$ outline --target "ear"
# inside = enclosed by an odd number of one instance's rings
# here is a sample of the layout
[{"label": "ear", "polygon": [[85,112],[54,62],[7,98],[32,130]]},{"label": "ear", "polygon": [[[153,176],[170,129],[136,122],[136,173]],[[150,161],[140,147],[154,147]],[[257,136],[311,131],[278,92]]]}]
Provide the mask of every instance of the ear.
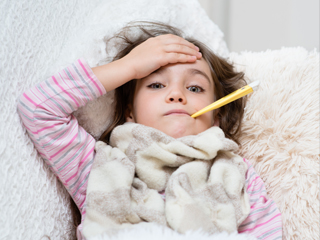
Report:
[{"label": "ear", "polygon": [[126,122],[131,122],[135,123],[134,115],[133,114],[132,107],[130,104],[126,110]]}]

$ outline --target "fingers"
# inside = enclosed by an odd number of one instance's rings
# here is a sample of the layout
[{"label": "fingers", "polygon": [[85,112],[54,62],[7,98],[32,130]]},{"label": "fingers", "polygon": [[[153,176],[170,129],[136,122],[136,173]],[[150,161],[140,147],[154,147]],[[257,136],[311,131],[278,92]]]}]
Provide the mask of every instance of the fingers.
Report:
[{"label": "fingers", "polygon": [[167,55],[166,53],[166,57],[165,62],[167,63],[162,65],[165,65],[171,63],[180,63],[195,62],[197,59],[197,57],[195,56],[183,54],[177,53],[168,53]]},{"label": "fingers", "polygon": [[168,63],[189,62],[194,62],[202,57],[202,55],[199,51],[199,48],[192,43],[178,36],[169,34],[165,35],[159,36],[159,41],[161,41],[163,45],[163,49],[165,53],[165,60],[166,58]]},{"label": "fingers", "polygon": [[165,44],[168,45],[174,44],[172,45],[180,45],[188,47],[197,51],[199,51],[199,48],[192,43],[188,41],[181,37],[175,35],[169,34],[165,34],[167,35],[162,35],[157,37]]},{"label": "fingers", "polygon": [[184,45],[175,44],[165,45],[165,51],[168,53],[178,53],[187,55],[194,56],[198,59],[200,59],[202,55],[199,51],[200,50],[196,50],[194,47],[192,48],[188,46]]}]

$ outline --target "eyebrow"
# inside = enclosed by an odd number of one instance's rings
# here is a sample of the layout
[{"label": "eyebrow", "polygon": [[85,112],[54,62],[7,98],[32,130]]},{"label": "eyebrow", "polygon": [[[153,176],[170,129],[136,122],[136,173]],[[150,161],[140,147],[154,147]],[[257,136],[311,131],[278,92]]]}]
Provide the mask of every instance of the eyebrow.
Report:
[{"label": "eyebrow", "polygon": [[[191,68],[187,70],[188,73],[192,75],[200,75],[204,77],[209,83],[211,85],[213,81],[212,81],[206,73],[198,69],[192,68]],[[160,68],[151,73],[154,74],[154,73],[158,74],[161,74],[166,71],[164,70],[166,69]]]},{"label": "eyebrow", "polygon": [[208,81],[211,86],[212,82],[212,81],[206,73],[198,69],[191,68],[193,69],[188,69],[188,72],[190,72],[190,74],[195,75],[200,75],[204,77]]}]

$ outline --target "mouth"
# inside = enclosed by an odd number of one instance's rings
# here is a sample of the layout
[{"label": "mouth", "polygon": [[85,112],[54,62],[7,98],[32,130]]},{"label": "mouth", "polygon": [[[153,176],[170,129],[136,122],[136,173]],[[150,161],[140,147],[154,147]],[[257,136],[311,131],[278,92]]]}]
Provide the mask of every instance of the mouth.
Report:
[{"label": "mouth", "polygon": [[171,110],[165,113],[165,116],[174,115],[185,115],[190,116],[190,115],[187,111],[180,109],[175,109]]}]

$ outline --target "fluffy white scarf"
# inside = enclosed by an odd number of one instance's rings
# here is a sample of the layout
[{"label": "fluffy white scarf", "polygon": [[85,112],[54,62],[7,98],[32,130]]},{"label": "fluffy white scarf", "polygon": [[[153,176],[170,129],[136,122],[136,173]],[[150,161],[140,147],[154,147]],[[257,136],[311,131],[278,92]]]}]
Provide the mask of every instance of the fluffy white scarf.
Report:
[{"label": "fluffy white scarf", "polygon": [[[113,234],[124,228],[129,228],[136,224],[145,224],[151,222],[166,226],[183,233],[189,230],[201,229],[211,234],[224,231],[234,232],[250,212],[248,197],[245,190],[245,175],[247,168],[242,158],[231,151],[237,150],[237,144],[225,137],[221,129],[217,127],[213,127],[200,134],[175,139],[155,129],[134,123],[129,123],[115,128],[111,135],[110,146],[102,142],[96,142],[96,157],[88,180],[86,217],[84,221],[83,232],[87,238],[104,233]],[[165,202],[162,197],[162,191],[165,191]]]}]

